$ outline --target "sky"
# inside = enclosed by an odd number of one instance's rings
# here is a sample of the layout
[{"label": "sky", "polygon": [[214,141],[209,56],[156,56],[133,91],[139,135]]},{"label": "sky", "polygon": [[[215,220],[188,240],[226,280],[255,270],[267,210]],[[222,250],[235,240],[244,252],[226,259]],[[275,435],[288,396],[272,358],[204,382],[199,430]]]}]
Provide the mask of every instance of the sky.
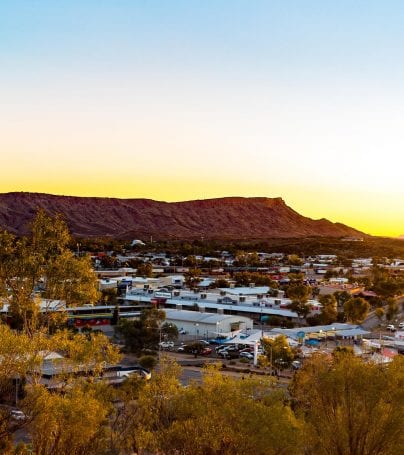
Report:
[{"label": "sky", "polygon": [[396,236],[404,233],[404,2],[400,1],[228,0],[67,0],[1,0],[0,9],[0,192],[24,191],[83,196],[140,197],[173,201],[229,196],[253,196],[282,197],[286,203],[305,216],[342,222],[373,235]]}]

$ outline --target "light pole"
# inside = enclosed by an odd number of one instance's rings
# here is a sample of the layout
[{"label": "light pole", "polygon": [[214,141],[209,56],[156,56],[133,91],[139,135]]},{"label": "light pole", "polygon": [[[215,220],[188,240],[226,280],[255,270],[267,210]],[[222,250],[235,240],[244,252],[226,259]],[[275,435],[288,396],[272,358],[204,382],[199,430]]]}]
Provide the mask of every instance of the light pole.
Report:
[{"label": "light pole", "polygon": [[[270,347],[270,376],[272,376],[273,372],[273,346],[271,342]],[[282,349],[286,351],[288,348],[287,346],[283,346]],[[277,359],[279,363],[279,360],[283,361],[281,360],[283,359]],[[283,355],[282,356],[283,358]]]},{"label": "light pole", "polygon": [[160,323],[159,325],[159,343],[158,352],[158,356],[159,366],[160,364],[161,351],[162,335],[162,327]]},{"label": "light pole", "polygon": [[221,321],[217,321],[216,324],[216,336],[218,339],[219,335],[219,327],[221,323],[219,322]]},{"label": "light pole", "polygon": [[273,372],[273,347],[271,342],[270,347],[270,375],[272,378]]},{"label": "light pole", "polygon": [[263,332],[264,334],[263,329],[263,308],[261,304],[261,317],[260,315],[261,323],[261,338],[263,338]]},{"label": "light pole", "polygon": [[199,333],[198,326],[200,325],[197,323],[194,324],[195,328],[195,341],[196,341],[198,333]]}]

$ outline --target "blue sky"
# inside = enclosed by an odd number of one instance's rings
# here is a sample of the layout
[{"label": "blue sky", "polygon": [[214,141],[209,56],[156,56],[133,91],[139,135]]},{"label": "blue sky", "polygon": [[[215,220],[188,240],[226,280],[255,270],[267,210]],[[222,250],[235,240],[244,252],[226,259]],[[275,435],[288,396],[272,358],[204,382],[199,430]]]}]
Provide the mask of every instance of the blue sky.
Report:
[{"label": "blue sky", "polygon": [[5,1],[0,2],[0,143],[2,162],[10,171],[0,185],[0,191],[45,191],[54,193],[138,197],[173,200],[234,195],[283,196],[289,204],[306,215],[342,221],[373,233],[401,234],[404,229],[404,216],[399,208],[404,199],[401,171],[403,164],[404,78],[404,3],[397,1],[130,1]]}]

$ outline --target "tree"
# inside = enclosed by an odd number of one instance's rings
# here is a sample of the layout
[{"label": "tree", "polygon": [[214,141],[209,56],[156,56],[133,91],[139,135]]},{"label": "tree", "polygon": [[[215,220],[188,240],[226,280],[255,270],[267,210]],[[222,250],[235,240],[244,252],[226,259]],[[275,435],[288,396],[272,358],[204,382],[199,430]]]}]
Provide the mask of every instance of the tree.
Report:
[{"label": "tree", "polygon": [[274,387],[271,379],[249,378],[238,380],[223,376],[214,366],[205,370],[201,384],[192,383],[185,389],[179,385],[179,367],[169,363],[164,365],[163,371],[156,374],[143,388],[138,399],[127,414],[128,418],[126,422],[130,428],[125,431],[132,439],[131,450],[138,453],[163,453],[168,455],[177,453],[197,455],[233,455],[254,453],[258,455],[286,455],[292,453],[298,455],[302,453],[302,424],[294,415],[286,401],[285,394]]},{"label": "tree", "polygon": [[176,325],[168,322],[164,322],[161,326],[161,330],[162,336],[165,339],[171,340],[173,341],[178,339],[179,334],[178,329]]},{"label": "tree", "polygon": [[27,397],[23,406],[27,406],[33,418],[28,425],[28,430],[31,436],[34,453],[46,455],[95,454],[101,453],[106,449],[107,435],[107,418],[109,410],[95,395],[93,390],[78,383],[77,383],[63,394],[50,394],[43,386],[32,386],[27,388]]},{"label": "tree", "polygon": [[210,286],[215,289],[216,288],[229,288],[230,285],[226,279],[218,279]]},{"label": "tree", "polygon": [[288,264],[292,265],[293,266],[300,266],[303,264],[303,260],[297,255],[295,254],[290,254],[292,255],[288,255],[287,261],[288,259]]},{"label": "tree", "polygon": [[321,323],[328,325],[337,320],[337,302],[335,296],[330,294],[325,295],[321,295],[319,298],[319,302],[323,305],[320,316]]},{"label": "tree", "polygon": [[337,308],[340,310],[342,310],[346,302],[352,298],[352,295],[346,291],[337,291],[333,294],[336,299],[337,303]]},{"label": "tree", "polygon": [[104,269],[116,269],[118,266],[118,261],[117,257],[109,254],[103,254],[101,258],[100,257],[101,267]]},{"label": "tree", "polygon": [[102,304],[107,305],[115,305],[118,303],[118,299],[117,288],[106,288],[108,289],[103,289],[101,292],[101,300]]},{"label": "tree", "polygon": [[311,294],[311,287],[300,283],[293,283],[288,286],[286,291],[288,296],[292,301],[291,306],[290,304],[290,309],[297,312],[300,317],[306,317],[310,310],[307,304],[307,302]]},{"label": "tree", "polygon": [[39,210],[32,224],[32,231],[31,236],[18,239],[14,236],[6,232],[0,233],[0,295],[9,305],[9,313],[12,326],[32,334],[41,323],[48,324],[43,320],[38,320],[40,297],[65,300],[68,305],[97,302],[99,295],[97,278],[92,270],[89,258],[85,257],[76,257],[68,248],[70,235],[66,224],[60,215],[53,217],[47,215],[43,210]]},{"label": "tree", "polygon": [[303,285],[304,278],[304,274],[302,273],[293,273],[293,272],[288,274],[288,278],[289,278],[291,284],[298,284]]},{"label": "tree", "polygon": [[265,353],[272,368],[274,367],[281,370],[286,368],[290,366],[295,357],[293,352],[287,341],[286,336],[280,335],[273,339],[266,337],[262,338],[261,342],[264,348]]},{"label": "tree", "polygon": [[149,355],[145,355],[139,358],[139,365],[143,366],[142,367],[150,370],[154,368],[157,364],[157,360],[155,356]]},{"label": "tree", "polygon": [[302,427],[288,407],[283,404],[284,395],[274,390],[271,380],[247,378],[242,381],[224,377],[214,369],[208,369],[205,374],[202,387],[190,387],[176,401],[176,412],[179,416],[178,421],[165,428],[159,438],[161,448],[169,453],[173,453],[179,447],[182,453],[201,455],[208,453],[215,455],[246,454],[250,453],[271,455],[292,453],[299,454],[302,446],[299,437]]},{"label": "tree", "polygon": [[193,287],[197,285],[201,280],[200,276],[201,274],[201,270],[197,268],[193,268],[188,270],[189,271],[185,273],[185,281],[188,287]]},{"label": "tree", "polygon": [[344,312],[347,320],[355,324],[359,324],[365,320],[367,316],[370,309],[370,305],[365,299],[358,297],[352,298],[345,303],[344,308]]},{"label": "tree", "polygon": [[387,301],[386,320],[391,321],[395,318],[399,311],[399,309],[398,304],[394,298],[388,298]]},{"label": "tree", "polygon": [[[86,373],[89,378],[100,375],[105,364],[116,364],[121,359],[117,348],[110,343],[107,337],[102,334],[91,333],[87,336],[83,334],[72,334],[69,330],[59,331],[52,336],[43,331],[36,331],[31,334],[24,332],[16,332],[4,324],[0,324],[0,400],[4,402],[13,402],[23,390],[26,396],[20,404],[28,419],[24,424],[28,426],[34,437],[50,440],[55,437],[52,426],[47,434],[42,435],[36,434],[37,428],[41,427],[43,421],[59,421],[63,424],[63,419],[58,413],[57,408],[64,402],[52,398],[53,394],[46,389],[41,383],[42,375],[42,366],[45,358],[49,367],[57,368],[58,373],[57,380],[60,386],[68,393],[74,390],[79,391],[79,384],[83,381],[76,373]],[[11,440],[16,425],[5,415],[7,425],[2,425],[4,413],[0,412],[0,441]],[[75,421],[76,426],[75,433],[79,435],[81,425],[80,408],[72,408],[70,416],[66,416],[72,426]],[[49,355],[55,352],[62,355],[61,359],[50,360]],[[84,407],[87,402],[81,393],[79,397],[74,393],[78,401],[82,401]],[[61,449],[53,453],[94,453],[92,452],[65,452]],[[69,432],[67,426],[57,431]],[[42,449],[36,453],[51,453]],[[91,390],[87,395],[91,401]],[[53,406],[44,406],[47,402]],[[35,397],[40,398],[38,402]]]},{"label": "tree", "polygon": [[313,356],[295,376],[289,389],[296,407],[296,412],[306,419],[306,441],[309,441],[309,447],[306,453],[323,455],[330,454],[392,455],[402,453],[404,449],[403,442],[402,419],[404,395],[402,389],[404,366],[402,358],[396,358],[392,365],[387,369],[375,364],[366,363],[349,352],[339,352],[331,359],[323,355]]},{"label": "tree", "polygon": [[398,281],[392,278],[388,277],[387,278],[374,281],[373,290],[384,299],[396,296],[400,291],[400,286]]},{"label": "tree", "polygon": [[239,272],[234,274],[234,278],[238,286],[247,286],[251,283],[262,286],[268,286],[272,288],[277,288],[278,284],[274,281],[267,275],[261,273],[255,272]]},{"label": "tree", "polygon": [[383,308],[382,307],[378,307],[377,309],[376,307],[375,314],[379,320],[379,324],[381,322],[385,314],[385,312]]},{"label": "tree", "polygon": [[142,311],[139,319],[131,321],[124,319],[121,320],[116,328],[117,332],[121,334],[124,338],[127,349],[136,353],[140,352],[144,349],[156,349],[160,340],[160,327],[165,318],[165,314],[164,311],[153,308]]},{"label": "tree", "polygon": [[147,262],[147,263],[140,264],[137,268],[137,275],[140,276],[145,277],[149,277],[149,278],[153,276],[153,267],[151,263]]}]

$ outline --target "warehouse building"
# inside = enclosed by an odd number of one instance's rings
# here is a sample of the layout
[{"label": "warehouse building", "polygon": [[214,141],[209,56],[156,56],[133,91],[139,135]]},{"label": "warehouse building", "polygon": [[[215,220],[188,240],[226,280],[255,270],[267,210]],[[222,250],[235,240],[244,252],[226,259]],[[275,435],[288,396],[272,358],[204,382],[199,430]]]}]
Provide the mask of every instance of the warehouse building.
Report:
[{"label": "warehouse building", "polygon": [[237,315],[227,315],[183,310],[169,309],[165,309],[166,317],[166,322],[176,325],[180,332],[185,332],[198,338],[210,338],[218,336],[230,336],[240,330],[251,330],[253,326],[253,321],[249,318]]}]

